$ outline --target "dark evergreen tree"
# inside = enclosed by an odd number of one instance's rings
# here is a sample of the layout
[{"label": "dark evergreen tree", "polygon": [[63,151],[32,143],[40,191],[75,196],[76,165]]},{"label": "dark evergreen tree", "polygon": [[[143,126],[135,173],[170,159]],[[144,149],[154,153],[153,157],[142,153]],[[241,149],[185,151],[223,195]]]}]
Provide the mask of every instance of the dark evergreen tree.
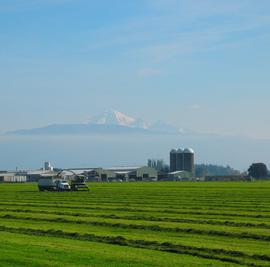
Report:
[{"label": "dark evergreen tree", "polygon": [[253,163],[250,167],[249,166],[248,173],[250,177],[259,178],[266,178],[268,176],[268,172],[267,167],[264,163]]},{"label": "dark evergreen tree", "polygon": [[221,176],[240,175],[240,173],[239,171],[234,169],[229,166],[222,166],[210,164],[197,164],[195,167],[195,171],[196,177],[215,176]]}]

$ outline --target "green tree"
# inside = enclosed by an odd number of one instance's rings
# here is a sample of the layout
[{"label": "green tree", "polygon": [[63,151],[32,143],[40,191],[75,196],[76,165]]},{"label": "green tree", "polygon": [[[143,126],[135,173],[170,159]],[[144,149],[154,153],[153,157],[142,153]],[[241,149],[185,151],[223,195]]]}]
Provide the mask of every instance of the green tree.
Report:
[{"label": "green tree", "polygon": [[248,173],[250,177],[259,178],[266,178],[268,176],[268,172],[267,167],[264,163],[253,163],[250,167],[249,166]]}]

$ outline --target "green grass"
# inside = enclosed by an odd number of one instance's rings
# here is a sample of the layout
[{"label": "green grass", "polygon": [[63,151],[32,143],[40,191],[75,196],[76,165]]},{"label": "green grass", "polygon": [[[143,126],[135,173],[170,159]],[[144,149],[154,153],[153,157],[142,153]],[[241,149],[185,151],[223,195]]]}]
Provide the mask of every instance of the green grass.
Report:
[{"label": "green grass", "polygon": [[91,192],[38,192],[36,184],[0,184],[0,266],[187,266],[270,266],[270,182],[230,182],[190,183],[165,182],[161,183],[90,183]]}]

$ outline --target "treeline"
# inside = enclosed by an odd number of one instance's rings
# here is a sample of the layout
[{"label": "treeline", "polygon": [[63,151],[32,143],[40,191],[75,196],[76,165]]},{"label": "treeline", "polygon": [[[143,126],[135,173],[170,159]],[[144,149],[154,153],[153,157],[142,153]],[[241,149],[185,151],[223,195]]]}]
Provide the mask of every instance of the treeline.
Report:
[{"label": "treeline", "polygon": [[209,164],[196,164],[195,167],[195,173],[196,177],[215,176],[230,176],[239,175],[241,174],[240,171],[234,169],[229,166],[224,166]]}]

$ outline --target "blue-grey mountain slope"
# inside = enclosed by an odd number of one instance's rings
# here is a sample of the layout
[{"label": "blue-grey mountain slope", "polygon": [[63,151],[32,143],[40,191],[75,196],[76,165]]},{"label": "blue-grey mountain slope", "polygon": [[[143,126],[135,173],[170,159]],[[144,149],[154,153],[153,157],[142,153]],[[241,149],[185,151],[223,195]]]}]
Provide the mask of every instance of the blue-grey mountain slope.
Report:
[{"label": "blue-grey mountain slope", "polygon": [[6,133],[9,135],[76,135],[99,134],[130,134],[134,133],[151,134],[159,134],[163,133],[170,134],[179,134],[180,132],[176,127],[160,121],[152,124],[148,123],[141,119],[136,119],[128,116],[118,111],[111,110],[113,111],[107,111],[102,114],[91,119],[89,123],[81,124],[54,124],[39,128],[27,129],[13,131]]}]

